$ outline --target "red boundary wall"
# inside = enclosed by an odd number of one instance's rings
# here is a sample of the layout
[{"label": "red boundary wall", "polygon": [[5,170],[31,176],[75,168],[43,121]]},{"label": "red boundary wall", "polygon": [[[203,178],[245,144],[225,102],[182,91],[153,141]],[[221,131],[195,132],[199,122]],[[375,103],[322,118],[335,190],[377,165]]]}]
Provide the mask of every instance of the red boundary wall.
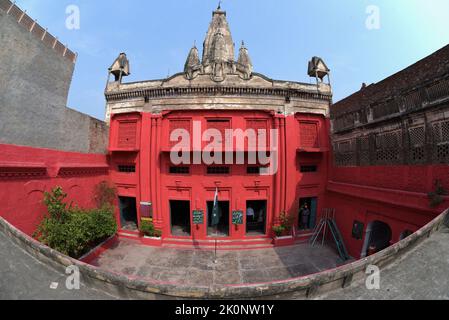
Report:
[{"label": "red boundary wall", "polygon": [[[449,197],[444,197],[444,202],[436,208],[431,208],[428,193],[435,190],[435,181],[440,180],[443,187],[449,191],[449,165],[409,166],[356,167],[333,167],[333,161],[330,161],[329,176],[326,197],[328,207],[337,209],[336,220],[349,251],[350,255],[357,258],[361,257],[367,235],[367,229],[370,223],[377,221],[387,224],[391,229],[392,234],[391,245],[399,242],[406,231],[415,232],[428,223],[449,207]],[[354,222],[364,223],[363,238],[357,240],[353,235]]]},{"label": "red boundary wall", "polygon": [[88,208],[95,206],[94,189],[97,184],[108,179],[110,173],[106,155],[83,154],[9,145],[0,145],[0,215],[22,231],[29,235],[33,233],[46,210],[42,202],[44,192],[49,191],[56,186],[61,186],[68,195],[68,201],[72,201],[80,207]]}]

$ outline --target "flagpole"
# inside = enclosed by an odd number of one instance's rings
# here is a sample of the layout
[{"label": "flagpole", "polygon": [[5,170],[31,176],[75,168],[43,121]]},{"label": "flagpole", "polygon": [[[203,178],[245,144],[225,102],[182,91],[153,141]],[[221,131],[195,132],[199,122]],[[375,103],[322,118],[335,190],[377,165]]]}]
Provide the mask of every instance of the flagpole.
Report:
[{"label": "flagpole", "polygon": [[217,254],[217,244],[218,242],[216,237],[215,240],[215,255],[214,264],[217,264],[218,263]]},{"label": "flagpole", "polygon": [[[217,264],[218,262],[217,258],[217,254],[218,238],[217,240],[218,234],[218,224],[215,224],[215,241],[214,260],[214,264]],[[214,200],[214,214],[219,214],[217,213],[218,209],[218,188],[217,186]]]}]

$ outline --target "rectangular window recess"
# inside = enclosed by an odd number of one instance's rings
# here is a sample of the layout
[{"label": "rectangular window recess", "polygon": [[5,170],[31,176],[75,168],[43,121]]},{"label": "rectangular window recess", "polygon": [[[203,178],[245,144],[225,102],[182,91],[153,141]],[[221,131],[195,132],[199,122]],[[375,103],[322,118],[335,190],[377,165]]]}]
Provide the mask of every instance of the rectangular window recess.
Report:
[{"label": "rectangular window recess", "polygon": [[135,173],[136,171],[136,166],[134,165],[118,165],[118,171],[122,173]]},{"label": "rectangular window recess", "polygon": [[207,170],[207,174],[221,175],[225,175],[230,174],[230,167],[208,167]]},{"label": "rectangular window recess", "polygon": [[169,170],[170,174],[190,174],[190,167],[185,167],[171,166]]},{"label": "rectangular window recess", "polygon": [[315,165],[303,165],[302,167],[301,165],[300,172],[303,173],[314,173],[318,171],[318,167]]}]

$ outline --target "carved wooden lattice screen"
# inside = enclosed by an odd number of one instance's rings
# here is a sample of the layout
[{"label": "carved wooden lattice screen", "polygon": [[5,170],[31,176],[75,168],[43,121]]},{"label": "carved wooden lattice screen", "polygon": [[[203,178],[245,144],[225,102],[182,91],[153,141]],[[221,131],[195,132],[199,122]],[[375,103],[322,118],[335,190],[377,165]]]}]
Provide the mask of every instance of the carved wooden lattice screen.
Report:
[{"label": "carved wooden lattice screen", "polygon": [[409,137],[410,147],[409,151],[410,151],[409,159],[411,163],[421,163],[426,160],[425,151],[425,127],[421,126],[422,127],[417,127],[409,129]]},{"label": "carved wooden lattice screen", "polygon": [[[173,147],[179,144],[181,142],[179,141],[171,141],[171,136],[175,131],[175,136],[176,134],[175,130],[185,130],[190,136],[191,130],[191,121],[187,119],[188,120],[184,119],[185,120],[170,120],[169,131],[169,135],[168,137],[170,146]],[[183,147],[188,147],[188,144],[185,140],[185,144],[179,145]]]},{"label": "carved wooden lattice screen", "polygon": [[318,148],[319,146],[318,133],[318,125],[315,123],[300,122],[300,147],[305,148]]},{"label": "carved wooden lattice screen", "polygon": [[249,140],[248,143],[248,148],[252,150],[257,148],[258,144],[263,143],[261,144],[265,143],[265,145],[268,149],[269,137],[270,133],[268,129],[268,124],[267,120],[261,119],[263,120],[247,120],[247,129],[251,129],[255,131],[255,135],[257,139],[257,141],[253,141]]},{"label": "carved wooden lattice screen", "polygon": [[347,140],[343,141],[337,142],[336,146],[335,159],[335,164],[338,166],[352,166],[356,165],[356,161],[354,149],[355,147],[355,141],[353,140]]},{"label": "carved wooden lattice screen", "polygon": [[137,132],[137,122],[119,122],[118,135],[118,140],[117,147],[121,149],[132,149],[136,148]]},{"label": "carved wooden lattice screen", "polygon": [[433,125],[433,133],[435,145],[434,153],[435,155],[435,161],[439,163],[449,163],[449,121],[444,121],[442,122],[438,122]]},{"label": "carved wooden lattice screen", "polygon": [[221,140],[215,142],[217,142],[217,143],[221,142],[223,144],[230,141],[226,141],[226,130],[227,130],[231,129],[230,122],[230,120],[222,119],[218,119],[216,120],[208,120],[207,123],[207,128],[210,129],[215,129],[219,131],[221,135]]},{"label": "carved wooden lattice screen", "polygon": [[397,131],[379,134],[376,137],[376,146],[377,150],[376,155],[377,164],[380,165],[399,164],[401,161],[402,139],[402,135],[400,130]]}]

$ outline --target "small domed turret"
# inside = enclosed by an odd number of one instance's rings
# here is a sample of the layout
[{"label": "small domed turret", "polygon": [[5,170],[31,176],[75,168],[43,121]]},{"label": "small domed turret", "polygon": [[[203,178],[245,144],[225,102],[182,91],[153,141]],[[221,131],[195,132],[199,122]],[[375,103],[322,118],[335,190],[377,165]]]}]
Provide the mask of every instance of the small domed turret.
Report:
[{"label": "small domed turret", "polygon": [[237,70],[243,73],[244,77],[244,79],[248,79],[250,78],[253,71],[253,67],[251,59],[249,55],[249,53],[243,41],[241,47],[239,51],[239,55],[237,63]]},{"label": "small domed turret", "polygon": [[191,79],[195,78],[201,69],[201,62],[199,57],[199,53],[197,48],[195,44],[190,51],[187,59],[185,64],[184,71],[186,75],[187,79],[191,80]]},{"label": "small domed turret", "polygon": [[120,53],[120,54],[109,69],[109,74],[113,74],[115,77],[115,81],[117,82],[121,82],[123,76],[129,76],[130,74],[130,66],[129,61],[126,55],[126,53]]}]

